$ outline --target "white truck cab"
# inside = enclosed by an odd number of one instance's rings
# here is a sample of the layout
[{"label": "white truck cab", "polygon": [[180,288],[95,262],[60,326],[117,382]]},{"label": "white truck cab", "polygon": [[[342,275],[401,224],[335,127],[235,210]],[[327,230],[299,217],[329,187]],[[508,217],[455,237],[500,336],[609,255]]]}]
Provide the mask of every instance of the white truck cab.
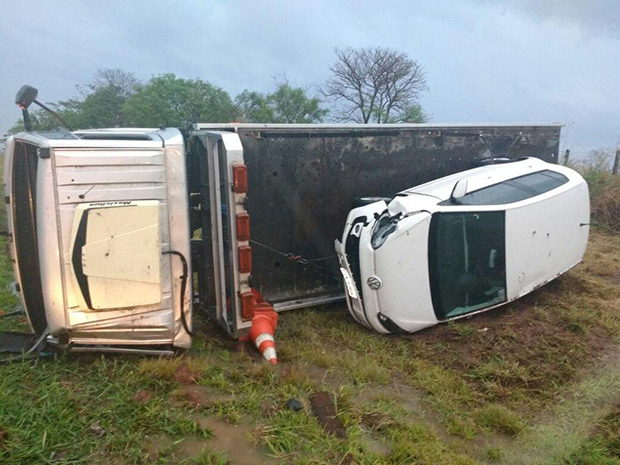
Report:
[{"label": "white truck cab", "polygon": [[24,132],[7,139],[4,172],[5,200],[7,204],[11,254],[14,264],[16,287],[33,330],[39,334],[47,333],[61,344],[77,350],[106,346],[111,350],[168,351],[173,348],[189,348],[192,312],[189,216],[184,143],[181,133],[175,129],[112,129],[106,130],[47,133]]},{"label": "white truck cab", "polygon": [[587,245],[590,219],[588,185],[578,173],[568,168],[544,162],[535,157],[484,166],[439,179],[399,193],[389,203],[379,201],[351,210],[341,241],[335,242],[345,282],[348,308],[356,321],[380,333],[414,332],[439,323],[461,318],[494,308],[521,297],[560,275],[581,261]]}]

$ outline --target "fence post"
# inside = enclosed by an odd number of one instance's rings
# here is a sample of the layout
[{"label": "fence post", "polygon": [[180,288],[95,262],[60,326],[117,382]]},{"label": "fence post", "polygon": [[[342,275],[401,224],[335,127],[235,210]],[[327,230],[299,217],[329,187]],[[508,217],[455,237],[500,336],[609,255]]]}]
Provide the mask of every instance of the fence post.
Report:
[{"label": "fence post", "polygon": [[620,167],[620,149],[617,149],[615,154],[615,158],[612,170],[612,174],[617,175]]},{"label": "fence post", "polygon": [[564,159],[564,165],[567,166],[569,161],[570,153],[570,149],[566,149]]}]

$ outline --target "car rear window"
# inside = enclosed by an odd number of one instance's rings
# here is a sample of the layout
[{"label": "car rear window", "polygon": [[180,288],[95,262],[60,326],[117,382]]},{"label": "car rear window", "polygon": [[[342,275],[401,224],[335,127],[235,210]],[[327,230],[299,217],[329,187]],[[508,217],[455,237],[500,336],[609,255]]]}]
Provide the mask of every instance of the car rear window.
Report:
[{"label": "car rear window", "polygon": [[[513,203],[537,196],[550,191],[568,182],[568,178],[560,173],[548,170],[544,170],[502,182],[467,194],[458,200],[458,205],[497,205]],[[450,200],[441,203],[443,205],[454,205]]]}]

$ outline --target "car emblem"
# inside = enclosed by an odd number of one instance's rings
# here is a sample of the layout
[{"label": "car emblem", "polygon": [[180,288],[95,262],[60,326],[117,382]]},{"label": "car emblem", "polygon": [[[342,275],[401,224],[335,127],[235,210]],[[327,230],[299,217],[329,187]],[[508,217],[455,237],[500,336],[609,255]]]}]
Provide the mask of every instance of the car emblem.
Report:
[{"label": "car emblem", "polygon": [[382,282],[381,279],[375,276],[372,276],[368,278],[367,283],[370,288],[374,290],[378,290],[382,286]]}]

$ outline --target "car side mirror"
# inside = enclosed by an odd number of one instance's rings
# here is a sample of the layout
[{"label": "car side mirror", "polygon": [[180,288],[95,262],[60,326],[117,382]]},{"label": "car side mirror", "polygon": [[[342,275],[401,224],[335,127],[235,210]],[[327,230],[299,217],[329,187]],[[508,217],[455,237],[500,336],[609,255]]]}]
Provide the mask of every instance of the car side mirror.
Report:
[{"label": "car side mirror", "polygon": [[24,85],[19,90],[16,95],[15,102],[22,110],[26,110],[36,99],[38,95],[38,90],[30,85]]},{"label": "car side mirror", "polygon": [[450,199],[452,203],[458,203],[458,200],[463,197],[467,194],[467,190],[468,184],[467,179],[460,179],[455,185],[451,194]]}]

